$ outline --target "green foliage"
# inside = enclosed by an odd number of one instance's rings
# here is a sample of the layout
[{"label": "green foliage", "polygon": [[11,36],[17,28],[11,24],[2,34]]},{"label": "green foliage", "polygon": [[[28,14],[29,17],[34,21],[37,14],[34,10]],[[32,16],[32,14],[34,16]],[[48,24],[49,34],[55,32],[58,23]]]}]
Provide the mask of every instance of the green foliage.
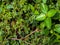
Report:
[{"label": "green foliage", "polygon": [[43,3],[46,3],[48,1],[46,0],[42,0]]},{"label": "green foliage", "polygon": [[0,45],[60,45],[60,0],[0,0]]},{"label": "green foliage", "polygon": [[46,15],[42,13],[40,15],[36,17],[37,22],[38,21],[41,21],[45,19],[46,17]]},{"label": "green foliage", "polygon": [[40,5],[41,10],[43,13],[47,13],[48,9],[48,6],[46,4],[42,3],[41,2],[41,7]]},{"label": "green foliage", "polygon": [[51,29],[52,24],[51,19],[52,18],[46,18],[45,20],[45,24],[48,29]]},{"label": "green foliage", "polygon": [[60,33],[60,24],[56,24],[55,27],[54,31],[57,31],[55,32]]},{"label": "green foliage", "polygon": [[49,17],[53,17],[56,13],[57,11],[54,9],[50,9],[47,13],[48,18]]}]

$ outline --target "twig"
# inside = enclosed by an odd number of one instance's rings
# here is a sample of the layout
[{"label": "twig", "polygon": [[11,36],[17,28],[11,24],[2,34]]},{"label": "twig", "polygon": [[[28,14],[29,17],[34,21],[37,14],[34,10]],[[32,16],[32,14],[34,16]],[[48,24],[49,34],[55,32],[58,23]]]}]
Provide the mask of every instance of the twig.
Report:
[{"label": "twig", "polygon": [[32,32],[23,38],[25,39],[31,35],[36,32],[38,32],[38,29],[36,29],[36,30]]},{"label": "twig", "polygon": [[36,30],[32,32],[26,36],[19,39],[15,38],[9,38],[7,39],[18,40],[24,40],[31,35],[36,32],[41,31],[37,29]]}]

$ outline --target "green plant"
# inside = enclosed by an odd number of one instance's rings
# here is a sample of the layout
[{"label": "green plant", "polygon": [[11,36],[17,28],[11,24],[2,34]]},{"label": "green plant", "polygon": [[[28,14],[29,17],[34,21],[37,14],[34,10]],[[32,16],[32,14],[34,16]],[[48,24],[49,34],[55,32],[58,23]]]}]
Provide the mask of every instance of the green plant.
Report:
[{"label": "green plant", "polygon": [[60,0],[1,0],[0,3],[0,45],[60,45]]}]

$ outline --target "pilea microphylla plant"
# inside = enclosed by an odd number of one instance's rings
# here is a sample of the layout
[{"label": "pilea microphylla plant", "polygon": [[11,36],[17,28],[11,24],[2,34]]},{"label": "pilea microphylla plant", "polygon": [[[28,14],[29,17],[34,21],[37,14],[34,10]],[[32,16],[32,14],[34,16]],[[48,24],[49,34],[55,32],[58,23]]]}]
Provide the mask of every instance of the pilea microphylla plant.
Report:
[{"label": "pilea microphylla plant", "polygon": [[0,0],[0,45],[60,45],[60,0]]}]

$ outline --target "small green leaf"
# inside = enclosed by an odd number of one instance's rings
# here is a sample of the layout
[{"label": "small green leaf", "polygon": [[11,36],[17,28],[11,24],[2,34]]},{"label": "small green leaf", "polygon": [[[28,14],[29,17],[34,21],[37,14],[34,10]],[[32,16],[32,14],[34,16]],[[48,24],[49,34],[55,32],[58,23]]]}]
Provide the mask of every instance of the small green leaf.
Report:
[{"label": "small green leaf", "polygon": [[55,28],[54,31],[57,31],[55,32],[60,33],[60,26],[59,28]]},{"label": "small green leaf", "polygon": [[41,23],[40,24],[40,28],[43,29],[44,29],[45,25],[45,23],[43,22]]},{"label": "small green leaf", "polygon": [[55,27],[56,29],[56,27],[60,27],[60,24],[56,24]]},{"label": "small green leaf", "polygon": [[13,8],[13,5],[7,5],[7,9],[9,9]]},{"label": "small green leaf", "polygon": [[43,21],[46,17],[46,15],[42,13],[40,15],[36,17],[36,20],[39,21]]},{"label": "small green leaf", "polygon": [[55,31],[58,33],[60,33],[60,24],[56,24],[54,30]]},{"label": "small green leaf", "polygon": [[42,0],[43,3],[46,3],[47,0]]},{"label": "small green leaf", "polygon": [[57,10],[53,9],[52,9],[48,11],[47,15],[48,17],[52,17],[56,14]]},{"label": "small green leaf", "polygon": [[39,13],[36,9],[34,13],[36,15],[38,15]]},{"label": "small green leaf", "polygon": [[29,5],[31,10],[32,10],[33,13],[35,9],[34,10],[34,6],[30,4],[31,5]]},{"label": "small green leaf", "polygon": [[45,23],[47,28],[50,29],[52,24],[51,18],[46,18]]},{"label": "small green leaf", "polygon": [[47,13],[48,9],[48,6],[47,5],[42,3],[40,7],[42,12],[45,13]]},{"label": "small green leaf", "polygon": [[2,8],[0,6],[0,14],[2,12]]}]

